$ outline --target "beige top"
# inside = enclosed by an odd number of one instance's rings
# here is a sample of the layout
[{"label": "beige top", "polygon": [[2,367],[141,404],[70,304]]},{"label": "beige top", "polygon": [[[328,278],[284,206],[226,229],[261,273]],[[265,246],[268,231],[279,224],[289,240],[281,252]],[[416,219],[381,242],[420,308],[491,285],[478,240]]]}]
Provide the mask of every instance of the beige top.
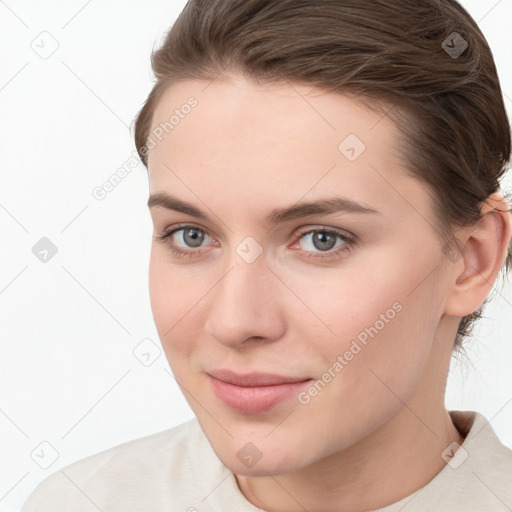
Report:
[{"label": "beige top", "polygon": [[[258,512],[262,510],[251,504],[239,490],[233,473],[220,462],[196,420],[196,418],[176,427],[119,445],[71,464],[49,476],[38,486],[25,503],[22,512],[201,512],[207,511]],[[512,451],[503,445],[484,416],[470,411],[450,411],[453,422],[465,437],[463,445],[454,454],[447,452],[446,459],[449,463],[425,486],[397,503],[381,508],[379,512],[408,512],[431,511],[439,512],[512,511]]]}]

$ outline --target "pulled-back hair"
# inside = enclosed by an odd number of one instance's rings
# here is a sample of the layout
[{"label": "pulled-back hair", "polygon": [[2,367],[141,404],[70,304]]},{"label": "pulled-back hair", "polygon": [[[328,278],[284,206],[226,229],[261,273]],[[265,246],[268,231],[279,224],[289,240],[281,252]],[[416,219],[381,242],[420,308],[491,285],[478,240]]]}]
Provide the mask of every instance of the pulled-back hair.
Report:
[{"label": "pulled-back hair", "polygon": [[[484,36],[471,16],[454,0],[190,0],[151,58],[156,82],[135,122],[135,144],[141,160],[147,166],[147,143],[154,111],[164,91],[174,82],[187,79],[212,80],[224,72],[241,75],[258,83],[282,82],[309,84],[324,90],[354,95],[386,113],[403,133],[402,151],[410,174],[428,184],[433,200],[438,233],[449,249],[446,255],[453,255],[453,227],[473,225],[479,218],[482,203],[498,189],[510,159],[511,145],[510,130],[493,56]],[[471,334],[474,324],[481,316],[488,297],[477,310],[461,319],[454,345],[454,350],[460,350],[464,339]],[[512,252],[510,246],[504,267],[507,273],[512,265]]]}]

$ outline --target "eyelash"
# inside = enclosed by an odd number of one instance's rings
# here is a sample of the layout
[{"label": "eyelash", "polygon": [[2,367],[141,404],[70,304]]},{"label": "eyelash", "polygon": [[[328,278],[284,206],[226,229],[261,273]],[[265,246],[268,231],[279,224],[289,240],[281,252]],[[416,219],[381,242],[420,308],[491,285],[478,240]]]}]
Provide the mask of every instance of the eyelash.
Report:
[{"label": "eyelash", "polygon": [[[296,236],[296,243],[305,235],[312,233],[322,233],[334,236],[343,240],[344,244],[331,252],[318,252],[299,250],[307,258],[328,259],[332,259],[352,249],[356,242],[356,237],[353,235],[349,235],[333,228],[323,227],[315,229],[310,229],[299,232]],[[162,234],[154,237],[157,241],[168,245],[172,253],[180,257],[188,258],[201,255],[204,248],[200,248],[195,250],[186,250],[181,248],[171,241],[172,235],[181,230],[192,229],[196,230],[204,234],[208,234],[204,229],[192,224],[186,224],[175,227],[170,230],[166,231]]]}]

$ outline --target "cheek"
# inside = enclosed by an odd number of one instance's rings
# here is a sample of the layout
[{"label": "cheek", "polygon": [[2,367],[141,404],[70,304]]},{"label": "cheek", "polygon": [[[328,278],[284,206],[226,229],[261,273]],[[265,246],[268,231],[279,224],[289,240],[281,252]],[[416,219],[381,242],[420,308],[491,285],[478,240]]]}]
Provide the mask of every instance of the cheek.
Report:
[{"label": "cheek", "polygon": [[188,349],[190,339],[197,339],[197,334],[194,330],[194,325],[199,329],[201,323],[197,316],[201,299],[207,290],[206,284],[190,276],[183,268],[170,264],[164,253],[165,249],[160,247],[152,247],[149,269],[149,289],[151,306],[154,320],[163,347],[166,353]]},{"label": "cheek", "polygon": [[[428,364],[438,321],[440,296],[436,297],[435,285],[424,283],[424,287],[408,295],[411,289],[406,275],[403,280],[395,277],[383,287],[367,289],[365,293],[352,293],[348,298],[334,302],[332,309],[338,309],[338,318],[333,312],[329,320],[337,334],[335,338],[325,337],[322,346],[322,364],[317,366],[316,389],[309,388],[299,401],[303,405],[304,424],[322,432],[315,439],[319,450],[328,450],[321,439],[335,439],[340,449],[349,445],[371,432],[397,412],[416,390]],[[328,418],[319,428],[318,418]]]},{"label": "cheek", "polygon": [[353,273],[337,280],[325,280],[320,293],[307,292],[307,282],[299,292],[308,297],[308,304],[331,330],[332,336],[326,335],[322,344],[317,344],[316,348],[322,359],[317,359],[317,379],[337,381],[334,385],[329,385],[343,401],[355,402],[359,400],[367,403],[370,389],[379,388],[386,394],[386,384],[401,396],[411,393],[429,359],[431,348],[442,312],[443,294],[440,283],[442,278],[431,263],[434,258],[428,261],[412,263],[395,259],[393,266],[369,266],[366,273]]},{"label": "cheek", "polygon": [[161,249],[153,245],[151,253],[149,268],[149,289],[151,306],[155,323],[160,335],[172,326],[172,317],[178,302],[178,298],[174,292],[176,284],[172,276],[165,264],[164,259],[161,254]]}]

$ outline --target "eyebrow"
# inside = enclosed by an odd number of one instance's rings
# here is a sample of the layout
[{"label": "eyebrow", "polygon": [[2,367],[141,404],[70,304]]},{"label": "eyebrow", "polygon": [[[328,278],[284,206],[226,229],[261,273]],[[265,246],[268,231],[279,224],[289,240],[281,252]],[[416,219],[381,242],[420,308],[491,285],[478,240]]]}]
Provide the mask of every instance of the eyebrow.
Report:
[{"label": "eyebrow", "polygon": [[[302,203],[287,207],[272,210],[266,218],[266,221],[271,224],[276,224],[296,219],[313,215],[319,215],[339,212],[356,213],[380,213],[379,211],[367,205],[342,197],[336,197],[317,200],[310,202]],[[209,216],[204,212],[192,204],[162,192],[150,195],[148,202],[148,208],[161,207],[190,215],[199,219],[210,220]]]}]

